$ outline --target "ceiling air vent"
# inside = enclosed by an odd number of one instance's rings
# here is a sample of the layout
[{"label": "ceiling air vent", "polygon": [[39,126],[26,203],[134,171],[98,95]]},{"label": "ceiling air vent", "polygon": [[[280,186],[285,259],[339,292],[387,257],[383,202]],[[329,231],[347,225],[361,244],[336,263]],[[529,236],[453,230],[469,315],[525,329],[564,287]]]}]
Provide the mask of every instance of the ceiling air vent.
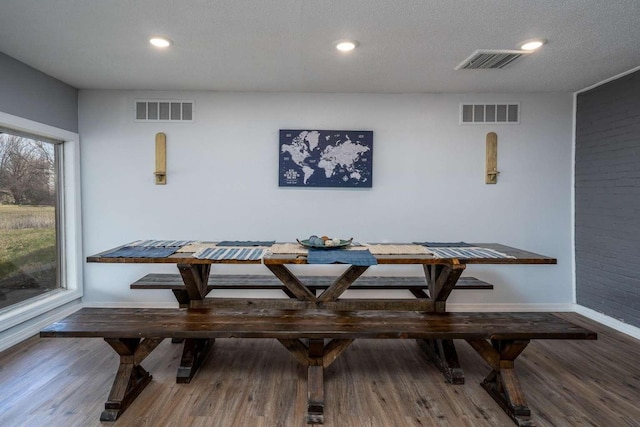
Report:
[{"label": "ceiling air vent", "polygon": [[167,100],[135,100],[135,120],[147,122],[150,121],[175,122],[193,122],[194,110],[194,101]]},{"label": "ceiling air vent", "polygon": [[455,67],[455,70],[468,69],[500,69],[504,68],[522,56],[531,53],[527,51],[513,50],[476,50],[472,55]]}]

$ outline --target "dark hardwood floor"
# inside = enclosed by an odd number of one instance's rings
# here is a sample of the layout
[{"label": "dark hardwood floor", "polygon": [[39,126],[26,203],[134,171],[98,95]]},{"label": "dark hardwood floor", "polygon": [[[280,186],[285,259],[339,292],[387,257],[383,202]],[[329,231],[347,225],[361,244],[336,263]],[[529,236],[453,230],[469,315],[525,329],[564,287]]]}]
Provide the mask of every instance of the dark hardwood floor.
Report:
[{"label": "dark hardwood floor", "polygon": [[[42,339],[34,337],[0,354],[0,426],[58,427],[85,426],[218,426],[303,426],[306,406],[306,372],[275,339],[218,339],[207,360],[191,384],[175,384],[175,378],[181,347],[166,340],[142,364],[154,375],[153,381],[116,423],[100,423],[99,418],[117,368],[117,354],[101,339]],[[450,426],[489,427],[514,425],[479,384],[490,369],[465,342],[456,341],[461,364],[466,373],[467,383],[459,386],[445,384],[440,372],[430,365],[414,340],[361,340],[355,342],[326,372],[325,427],[372,426]],[[640,342],[575,314],[564,314],[566,318],[583,324],[599,333],[598,341],[534,341],[516,361],[516,368],[535,422],[540,426],[640,426]]]}]

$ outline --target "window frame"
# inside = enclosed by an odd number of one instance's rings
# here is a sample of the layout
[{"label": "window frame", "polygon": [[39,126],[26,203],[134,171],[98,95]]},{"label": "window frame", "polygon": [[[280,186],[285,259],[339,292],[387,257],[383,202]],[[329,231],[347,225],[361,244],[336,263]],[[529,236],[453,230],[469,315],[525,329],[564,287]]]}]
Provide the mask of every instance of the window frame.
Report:
[{"label": "window frame", "polygon": [[59,192],[57,201],[60,205],[58,209],[59,221],[57,219],[59,255],[60,262],[59,271],[60,279],[59,288],[14,305],[0,314],[0,350],[16,343],[38,331],[43,326],[51,321],[45,314],[75,301],[79,303],[83,294],[82,238],[79,134],[12,115],[0,112],[0,125],[13,131],[26,133],[45,139],[61,141],[55,148],[60,151],[57,182]]}]

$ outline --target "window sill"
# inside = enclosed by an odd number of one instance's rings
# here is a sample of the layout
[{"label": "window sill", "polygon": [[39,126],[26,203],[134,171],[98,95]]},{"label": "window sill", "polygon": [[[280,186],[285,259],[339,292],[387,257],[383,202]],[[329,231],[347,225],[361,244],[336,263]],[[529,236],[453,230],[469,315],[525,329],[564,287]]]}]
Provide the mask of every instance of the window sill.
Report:
[{"label": "window sill", "polygon": [[82,292],[75,290],[68,290],[61,289],[54,290],[45,294],[11,306],[0,312],[0,332],[5,331],[15,326],[33,319],[45,313],[82,297]]}]

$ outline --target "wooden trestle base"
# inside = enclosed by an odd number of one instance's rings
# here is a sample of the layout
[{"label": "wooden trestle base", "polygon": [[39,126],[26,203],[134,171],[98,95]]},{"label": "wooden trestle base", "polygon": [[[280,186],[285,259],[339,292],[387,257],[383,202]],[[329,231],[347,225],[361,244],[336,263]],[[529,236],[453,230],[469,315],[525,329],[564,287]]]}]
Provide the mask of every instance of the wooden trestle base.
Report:
[{"label": "wooden trestle base", "polygon": [[190,383],[202,363],[207,356],[209,351],[215,340],[214,338],[206,339],[192,339],[186,338],[184,341],[183,351],[176,378],[176,383]]},{"label": "wooden trestle base", "polygon": [[114,421],[121,415],[151,380],[151,375],[139,365],[164,339],[185,338],[185,347],[177,382],[191,382],[215,338],[256,338],[277,339],[307,371],[307,424],[321,424],[324,420],[324,371],[357,339],[416,339],[428,354],[433,354],[436,361],[446,361],[451,384],[461,380],[452,340],[466,340],[492,369],[481,385],[518,426],[534,425],[514,368],[514,362],[532,339],[596,339],[596,334],[548,313],[433,313],[374,311],[335,312],[319,310],[256,310],[166,309],[84,308],[42,330],[41,337],[102,337],[119,354],[120,362],[101,420]]},{"label": "wooden trestle base", "polygon": [[[523,393],[513,367],[515,358],[521,353],[528,344],[528,340],[481,340],[466,340],[482,357],[493,368],[481,385],[511,418],[519,426],[533,426]],[[115,421],[151,381],[152,377],[140,364],[163,340],[155,338],[137,339],[113,339],[104,339],[120,356],[120,364],[104,410],[100,417],[100,421]],[[307,367],[307,424],[324,424],[324,369],[330,366],[349,345],[353,343],[354,339],[279,339],[280,343],[288,350],[297,361]],[[188,362],[191,366],[182,366],[177,379],[178,383],[189,383],[215,339],[185,339],[185,352],[193,356]],[[442,348],[450,345],[452,340],[421,340],[416,340],[427,354],[435,356],[434,362],[441,362]],[[441,370],[450,372],[447,381],[453,384],[460,384],[464,382],[464,378],[460,381],[459,373],[450,362],[448,366],[437,365]]]},{"label": "wooden trestle base", "polygon": [[105,337],[105,341],[120,355],[120,363],[107,401],[105,404],[105,410],[101,413],[100,421],[114,421],[122,414],[141,392],[151,382],[152,376],[139,364],[164,340],[161,338],[147,338],[143,339],[133,338],[114,339]]},{"label": "wooden trestle base", "polygon": [[483,381],[481,385],[518,426],[535,426],[530,418],[531,412],[527,405],[517,376],[514,370],[514,360],[529,344],[530,340],[491,340],[491,344],[484,340],[466,340],[491,367],[492,371]]},{"label": "wooden trestle base", "polygon": [[459,363],[457,354],[453,340],[447,339],[418,339],[417,341],[421,348],[430,360],[442,373],[446,381],[452,384],[460,385],[465,383],[464,373]]}]

